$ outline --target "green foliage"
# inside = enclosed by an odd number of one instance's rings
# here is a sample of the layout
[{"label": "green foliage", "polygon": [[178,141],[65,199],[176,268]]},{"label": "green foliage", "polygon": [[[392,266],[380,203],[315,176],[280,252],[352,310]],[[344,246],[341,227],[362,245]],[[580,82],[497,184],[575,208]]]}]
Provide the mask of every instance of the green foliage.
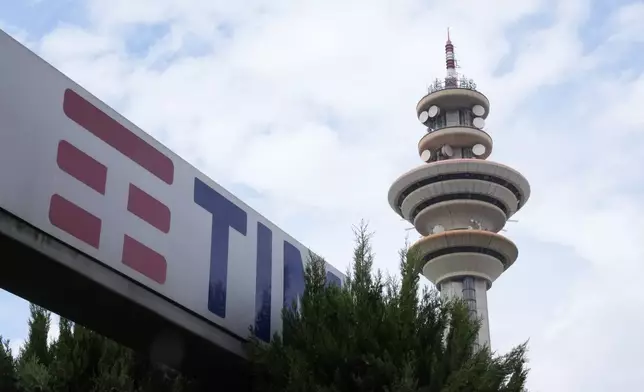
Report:
[{"label": "green foliage", "polygon": [[101,336],[86,328],[80,325],[75,325],[73,334],[74,338],[74,342],[71,353],[71,367],[73,370],[73,375],[71,382],[70,389],[73,390],[91,391],[94,386],[96,376],[99,369],[99,362],[102,356],[102,351],[105,349],[104,344],[105,339]]},{"label": "green foliage", "polygon": [[132,391],[134,383],[130,373],[133,361],[133,353],[127,349],[110,340],[104,339],[103,349],[100,357],[98,361],[96,372],[92,380],[93,384],[92,391],[95,392]]},{"label": "green foliage", "polygon": [[0,334],[0,391],[5,392],[17,392],[16,386],[17,378],[14,358],[10,346],[10,341],[3,338]]},{"label": "green foliage", "polygon": [[43,308],[34,304],[30,304],[30,318],[28,322],[29,328],[28,337],[20,353],[20,358],[26,360],[35,361],[44,366],[48,366],[50,362],[50,357],[48,341],[48,335],[50,327],[51,317],[50,312]]},{"label": "green foliage", "polygon": [[35,355],[32,355],[27,357],[23,357],[17,369],[17,384],[20,391],[29,392],[49,392],[50,390],[49,386],[50,376],[46,365],[42,364]]},{"label": "green foliage", "polygon": [[65,318],[59,317],[59,335],[57,339],[52,345],[50,350],[53,358],[50,367],[51,380],[50,381],[52,391],[69,391],[73,390],[75,370],[73,356],[73,351],[75,344],[73,332],[73,323]]},{"label": "green foliage", "polygon": [[8,342],[0,336],[0,392],[75,392],[79,391],[100,392],[186,392],[199,390],[196,383],[181,376],[177,371],[149,362],[145,356],[139,355],[131,350],[80,325],[75,325],[70,321],[61,317],[59,321],[59,336],[51,345],[47,343],[51,317],[50,312],[38,306],[31,305],[28,338],[21,349],[19,358],[15,361]]},{"label": "green foliage", "polygon": [[325,261],[312,253],[305,272],[306,287],[299,308],[284,309],[282,335],[275,335],[269,345],[254,337],[249,347],[249,354],[254,366],[256,391],[311,392],[375,391],[398,392],[497,392],[525,392],[526,370],[526,345],[519,346],[504,356],[493,355],[487,348],[479,349],[475,346],[479,325],[471,321],[465,303],[441,301],[435,291],[425,290],[419,295],[419,276],[422,260],[413,248],[400,253],[400,280],[383,278],[381,273],[372,274],[374,259],[367,227],[363,224],[355,230],[356,242],[351,269],[342,288],[325,285]]}]

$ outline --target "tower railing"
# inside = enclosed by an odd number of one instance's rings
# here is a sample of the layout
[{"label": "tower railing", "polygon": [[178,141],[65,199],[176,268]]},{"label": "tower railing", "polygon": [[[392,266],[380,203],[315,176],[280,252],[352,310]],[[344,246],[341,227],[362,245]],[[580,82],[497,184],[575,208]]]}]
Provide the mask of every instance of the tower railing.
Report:
[{"label": "tower railing", "polygon": [[471,79],[462,76],[458,77],[448,77],[444,79],[436,79],[428,88],[428,93],[432,93],[438,91],[457,88],[466,89],[477,91],[477,86],[475,82]]}]

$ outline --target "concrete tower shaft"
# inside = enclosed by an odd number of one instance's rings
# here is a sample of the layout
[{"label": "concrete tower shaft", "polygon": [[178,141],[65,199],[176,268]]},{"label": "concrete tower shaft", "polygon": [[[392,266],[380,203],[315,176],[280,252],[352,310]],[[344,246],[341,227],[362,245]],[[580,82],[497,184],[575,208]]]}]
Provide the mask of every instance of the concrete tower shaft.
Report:
[{"label": "concrete tower shaft", "polygon": [[497,278],[514,263],[518,256],[517,247],[500,233],[509,218],[525,205],[530,195],[530,183],[517,171],[504,165],[486,160],[492,152],[493,144],[491,136],[484,130],[490,107],[488,98],[477,90],[473,81],[459,75],[456,71],[457,64],[449,32],[445,48],[447,73],[443,80],[437,79],[429,88],[428,93],[417,104],[416,111],[419,121],[428,128],[418,144],[418,153],[425,163],[400,176],[391,186],[388,197],[392,209],[412,224],[423,237],[413,245],[421,251],[423,265],[422,272],[447,298],[460,298],[465,300],[472,316],[481,320],[482,324],[478,339],[479,346],[489,345],[490,340],[486,292]]}]

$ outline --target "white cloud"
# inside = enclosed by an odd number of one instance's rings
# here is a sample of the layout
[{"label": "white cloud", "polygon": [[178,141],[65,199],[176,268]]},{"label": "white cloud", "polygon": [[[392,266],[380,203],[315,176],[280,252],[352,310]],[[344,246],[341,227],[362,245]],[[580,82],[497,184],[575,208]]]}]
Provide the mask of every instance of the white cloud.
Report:
[{"label": "white cloud", "polygon": [[[444,74],[442,48],[448,23],[464,73],[474,78],[493,105],[488,127],[495,140],[494,159],[518,168],[531,180],[533,196],[507,234],[521,246],[520,261],[489,291],[493,343],[500,351],[531,337],[533,372],[529,383],[535,391],[607,390],[608,386],[632,390],[644,380],[634,368],[642,347],[634,331],[644,328],[644,318],[635,311],[644,301],[637,287],[642,268],[644,228],[632,219],[644,211],[641,194],[633,185],[644,181],[639,169],[644,145],[642,111],[637,109],[644,100],[644,73],[623,57],[640,37],[641,5],[633,4],[614,10],[599,27],[607,36],[589,52],[579,32],[593,12],[588,0],[548,0],[479,2],[471,0],[444,2],[399,1],[307,2],[274,1],[230,2],[194,0],[129,1],[88,0],[88,26],[61,26],[33,45],[42,56],[226,187],[250,186],[263,196],[238,195],[343,270],[352,247],[350,226],[364,216],[374,228],[379,267],[396,270],[398,248],[403,245],[406,225],[390,210],[386,200],[387,187],[396,176],[420,163],[414,152],[423,130],[414,117],[414,107],[429,81]],[[144,54],[127,50],[138,28],[165,23],[170,27]],[[193,40],[206,42],[210,51],[186,55],[186,48]],[[622,68],[607,67],[621,62]]]},{"label": "white cloud", "polygon": [[644,27],[641,22],[644,17],[644,4],[640,2],[635,2],[622,7],[615,13],[611,19],[611,23],[616,32],[610,39],[619,40],[643,42],[644,38]]}]

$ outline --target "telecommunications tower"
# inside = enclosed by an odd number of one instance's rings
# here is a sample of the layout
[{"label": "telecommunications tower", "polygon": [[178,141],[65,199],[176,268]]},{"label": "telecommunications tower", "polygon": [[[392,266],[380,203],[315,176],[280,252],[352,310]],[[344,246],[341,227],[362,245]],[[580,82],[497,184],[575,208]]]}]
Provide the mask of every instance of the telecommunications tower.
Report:
[{"label": "telecommunications tower", "polygon": [[429,88],[428,94],[419,101],[416,110],[419,121],[427,127],[427,131],[418,143],[418,153],[425,163],[400,176],[390,188],[388,197],[391,207],[406,220],[410,222],[423,237],[412,246],[419,248],[423,262],[422,274],[435,285],[444,297],[464,299],[472,316],[483,322],[478,337],[479,346],[489,345],[490,339],[486,292],[497,278],[517,260],[518,250],[512,241],[499,234],[510,217],[523,207],[530,195],[530,184],[519,172],[507,166],[487,160],[492,151],[493,144],[491,136],[484,131],[490,105],[485,95],[478,91],[473,81],[458,74],[454,50],[448,31],[448,38],[445,46],[447,75],[444,79],[437,79]]}]

